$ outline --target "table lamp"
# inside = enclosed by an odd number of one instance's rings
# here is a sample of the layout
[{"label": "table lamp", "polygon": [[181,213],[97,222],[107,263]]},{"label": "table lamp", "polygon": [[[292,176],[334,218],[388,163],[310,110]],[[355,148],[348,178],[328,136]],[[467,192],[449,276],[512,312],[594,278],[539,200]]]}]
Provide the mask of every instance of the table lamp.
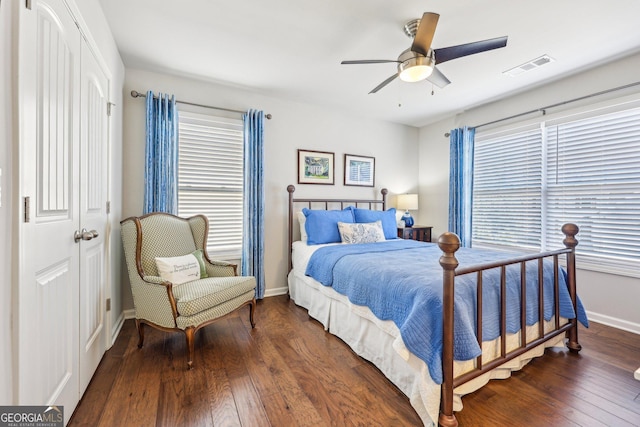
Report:
[{"label": "table lamp", "polygon": [[405,210],[405,212],[401,219],[405,222],[405,227],[411,227],[414,225],[414,221],[409,211],[418,209],[418,194],[399,194],[397,197],[397,208],[400,210]]}]

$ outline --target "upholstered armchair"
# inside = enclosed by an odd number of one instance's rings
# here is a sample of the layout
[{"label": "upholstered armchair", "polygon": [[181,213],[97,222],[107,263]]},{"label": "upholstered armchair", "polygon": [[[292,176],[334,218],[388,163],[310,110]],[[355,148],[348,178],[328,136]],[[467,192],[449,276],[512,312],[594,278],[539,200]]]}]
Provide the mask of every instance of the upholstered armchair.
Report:
[{"label": "upholstered armchair", "polygon": [[[208,232],[208,220],[204,215],[182,218],[166,213],[153,213],[138,217],[131,217],[121,221],[121,233],[135,309],[136,325],[139,336],[138,348],[143,346],[145,324],[164,331],[181,331],[185,333],[188,352],[188,370],[193,366],[195,333],[201,328],[210,324],[219,318],[246,305],[250,307],[250,323],[254,328],[255,294],[256,283],[254,277],[237,275],[237,266],[228,262],[212,261],[208,258],[206,247]],[[171,264],[171,260],[179,260],[168,273],[163,262]],[[183,276],[173,276],[173,282],[168,279],[174,271]],[[194,268],[194,258],[198,263],[198,269]]]}]

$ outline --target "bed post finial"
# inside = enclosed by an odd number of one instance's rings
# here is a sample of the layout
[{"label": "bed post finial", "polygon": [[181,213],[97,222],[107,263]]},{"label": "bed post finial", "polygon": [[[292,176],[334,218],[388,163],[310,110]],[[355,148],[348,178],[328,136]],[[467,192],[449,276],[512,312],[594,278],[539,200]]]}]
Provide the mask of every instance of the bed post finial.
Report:
[{"label": "bed post finial", "polygon": [[287,186],[287,190],[289,193],[293,193],[295,190],[295,186],[293,185],[289,185]]},{"label": "bed post finial", "polygon": [[573,249],[578,245],[578,241],[575,237],[579,231],[579,227],[575,224],[571,223],[567,223],[562,226],[561,230],[566,236],[562,243],[568,248]]},{"label": "bed post finial", "polygon": [[456,251],[460,248],[461,242],[459,238],[455,233],[449,232],[444,232],[438,239],[438,244],[439,248],[443,251],[443,255],[440,259],[440,263],[443,268],[453,270],[458,266],[458,262],[454,255]]},{"label": "bed post finial", "polygon": [[566,247],[572,251],[567,254],[567,283],[569,292],[576,317],[571,320],[572,326],[568,331],[567,347],[573,352],[579,352],[582,348],[578,341],[577,300],[576,277],[575,249],[578,244],[578,240],[574,237],[579,233],[579,227],[575,224],[571,223],[567,223],[562,226],[561,230],[566,236],[563,242]]},{"label": "bed post finial", "polygon": [[443,382],[441,388],[441,402],[439,418],[438,422],[440,426],[451,427],[455,427],[459,425],[453,411],[453,383],[454,379],[453,368],[454,317],[454,295],[455,269],[458,267],[459,263],[455,256],[455,252],[460,248],[461,244],[459,237],[455,233],[445,232],[438,239],[438,245],[444,254],[440,257],[439,262],[443,269],[443,343],[442,362]]}]

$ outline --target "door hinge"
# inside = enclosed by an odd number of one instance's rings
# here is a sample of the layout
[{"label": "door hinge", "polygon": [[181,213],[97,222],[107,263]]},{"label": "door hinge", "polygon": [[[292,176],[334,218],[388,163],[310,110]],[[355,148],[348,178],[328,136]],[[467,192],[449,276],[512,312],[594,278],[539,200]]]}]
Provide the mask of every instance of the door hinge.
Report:
[{"label": "door hinge", "polygon": [[108,215],[111,211],[111,205],[110,201],[107,201],[106,204],[106,212]]},{"label": "door hinge", "polygon": [[25,0],[25,7],[30,10],[32,9],[32,1],[30,0]]},{"label": "door hinge", "polygon": [[29,223],[30,221],[30,198],[31,197],[28,196],[24,197],[24,221],[25,223]]},{"label": "door hinge", "polygon": [[106,310],[107,312],[111,310],[111,300],[109,297],[106,301]]},{"label": "door hinge", "polygon": [[107,116],[111,116],[112,108],[116,104],[109,102],[107,102]]}]

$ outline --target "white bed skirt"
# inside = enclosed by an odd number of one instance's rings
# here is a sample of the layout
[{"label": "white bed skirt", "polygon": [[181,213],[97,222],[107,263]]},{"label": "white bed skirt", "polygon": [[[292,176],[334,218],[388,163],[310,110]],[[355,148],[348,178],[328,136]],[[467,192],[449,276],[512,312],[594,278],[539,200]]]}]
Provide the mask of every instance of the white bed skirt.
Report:
[{"label": "white bed skirt", "polygon": [[[434,383],[424,362],[413,354],[405,347],[398,328],[392,321],[381,321],[366,307],[352,304],[347,297],[303,274],[294,269],[288,276],[289,290],[291,298],[296,304],[307,309],[310,316],[322,323],[325,329],[348,344],[356,354],[371,362],[393,383],[406,395],[425,426],[437,425],[440,402],[440,385]],[[455,389],[454,398],[454,411],[460,411],[462,407],[461,397],[478,389],[492,379],[501,379],[508,378],[513,370],[519,370],[534,357],[542,356],[546,347],[558,346],[563,347],[563,333],[559,336],[525,353],[521,356]],[[500,353],[500,348],[498,339],[488,343],[483,343],[483,359],[485,363]],[[463,362],[455,362],[454,371],[456,376],[473,368],[474,360]],[[520,334],[513,334],[507,338],[507,350],[518,347]],[[537,334],[537,325],[527,327],[527,337],[534,339]],[[553,330],[553,319],[545,325],[547,330]]]}]

